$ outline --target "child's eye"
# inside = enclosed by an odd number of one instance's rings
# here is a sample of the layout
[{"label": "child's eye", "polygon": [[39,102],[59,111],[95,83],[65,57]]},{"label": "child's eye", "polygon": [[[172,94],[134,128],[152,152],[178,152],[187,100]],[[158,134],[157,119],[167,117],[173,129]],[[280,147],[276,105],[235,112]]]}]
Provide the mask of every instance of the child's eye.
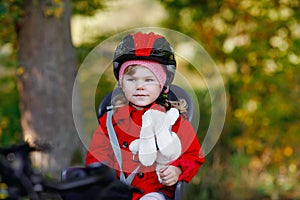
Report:
[{"label": "child's eye", "polygon": [[125,79],[130,82],[134,81],[136,79],[130,78]]},{"label": "child's eye", "polygon": [[145,82],[153,82],[155,80],[150,78],[145,80],[147,81]]}]

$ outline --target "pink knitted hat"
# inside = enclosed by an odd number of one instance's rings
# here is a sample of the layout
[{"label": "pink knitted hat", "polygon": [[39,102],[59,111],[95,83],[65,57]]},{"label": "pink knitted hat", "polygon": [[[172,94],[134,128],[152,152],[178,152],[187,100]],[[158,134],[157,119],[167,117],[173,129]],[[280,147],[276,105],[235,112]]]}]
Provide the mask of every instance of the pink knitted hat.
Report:
[{"label": "pink knitted hat", "polygon": [[148,69],[154,74],[158,81],[159,81],[161,90],[162,90],[165,84],[166,80],[166,71],[164,67],[159,63],[154,61],[144,60],[130,60],[123,63],[120,68],[119,75],[119,79],[120,85],[125,70],[126,68],[132,65],[140,65],[147,68]]}]

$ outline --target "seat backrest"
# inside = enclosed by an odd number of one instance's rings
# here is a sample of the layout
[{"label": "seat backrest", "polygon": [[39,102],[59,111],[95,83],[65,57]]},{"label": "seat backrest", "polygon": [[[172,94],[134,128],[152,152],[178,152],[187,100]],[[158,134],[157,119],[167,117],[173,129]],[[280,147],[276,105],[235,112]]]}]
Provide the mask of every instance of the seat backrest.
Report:
[{"label": "seat backrest", "polygon": [[[185,99],[188,105],[188,109],[187,113],[189,121],[191,122],[193,117],[194,111],[194,107],[193,102],[190,96],[185,90],[180,87],[176,85],[172,84],[168,93],[168,96],[169,100],[173,101],[177,101],[180,99]],[[119,87],[115,89],[107,95],[105,96],[101,102],[98,107],[97,117],[99,118],[106,112],[112,109],[112,97],[122,92],[120,88]]]}]

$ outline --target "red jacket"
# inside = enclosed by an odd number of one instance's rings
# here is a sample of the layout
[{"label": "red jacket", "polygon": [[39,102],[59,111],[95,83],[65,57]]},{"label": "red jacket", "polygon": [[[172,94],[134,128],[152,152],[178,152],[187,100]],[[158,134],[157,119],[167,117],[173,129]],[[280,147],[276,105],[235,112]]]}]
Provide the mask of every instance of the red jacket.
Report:
[{"label": "red jacket", "polygon": [[[129,144],[134,140],[138,138],[142,122],[142,116],[147,109],[141,110],[137,110],[130,106],[126,106],[119,108],[114,112],[112,121],[122,153],[123,165],[123,170],[126,175],[129,175],[140,163],[132,160],[132,154],[129,149]],[[204,161],[204,158],[200,149],[200,145],[193,128],[189,121],[180,116],[172,127],[172,131],[176,133],[181,140],[182,148],[182,155],[176,160],[169,164],[180,167],[182,171],[178,181],[183,180],[189,183]],[[96,162],[106,162],[111,167],[117,170],[118,177],[119,175],[118,164],[113,152],[106,127],[106,120],[107,114],[104,114],[99,120],[99,125],[94,134],[91,141],[86,158],[86,165]],[[164,186],[159,181],[155,169],[155,163],[153,165],[149,167],[141,166],[138,173],[135,176],[131,184],[131,185],[143,190],[144,194],[156,191],[162,191],[171,198],[173,198],[175,186]],[[138,194],[134,194],[133,199],[139,199],[142,195]],[[161,109],[157,104],[155,107]]]}]

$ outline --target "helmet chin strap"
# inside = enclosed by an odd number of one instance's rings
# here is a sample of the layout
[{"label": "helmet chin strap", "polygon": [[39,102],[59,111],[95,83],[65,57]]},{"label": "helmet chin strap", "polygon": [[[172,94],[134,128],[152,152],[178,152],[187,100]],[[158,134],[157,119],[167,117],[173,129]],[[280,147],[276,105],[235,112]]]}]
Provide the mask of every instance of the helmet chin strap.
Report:
[{"label": "helmet chin strap", "polygon": [[165,86],[167,85],[163,86],[162,93],[167,94],[169,90],[169,86]]}]

